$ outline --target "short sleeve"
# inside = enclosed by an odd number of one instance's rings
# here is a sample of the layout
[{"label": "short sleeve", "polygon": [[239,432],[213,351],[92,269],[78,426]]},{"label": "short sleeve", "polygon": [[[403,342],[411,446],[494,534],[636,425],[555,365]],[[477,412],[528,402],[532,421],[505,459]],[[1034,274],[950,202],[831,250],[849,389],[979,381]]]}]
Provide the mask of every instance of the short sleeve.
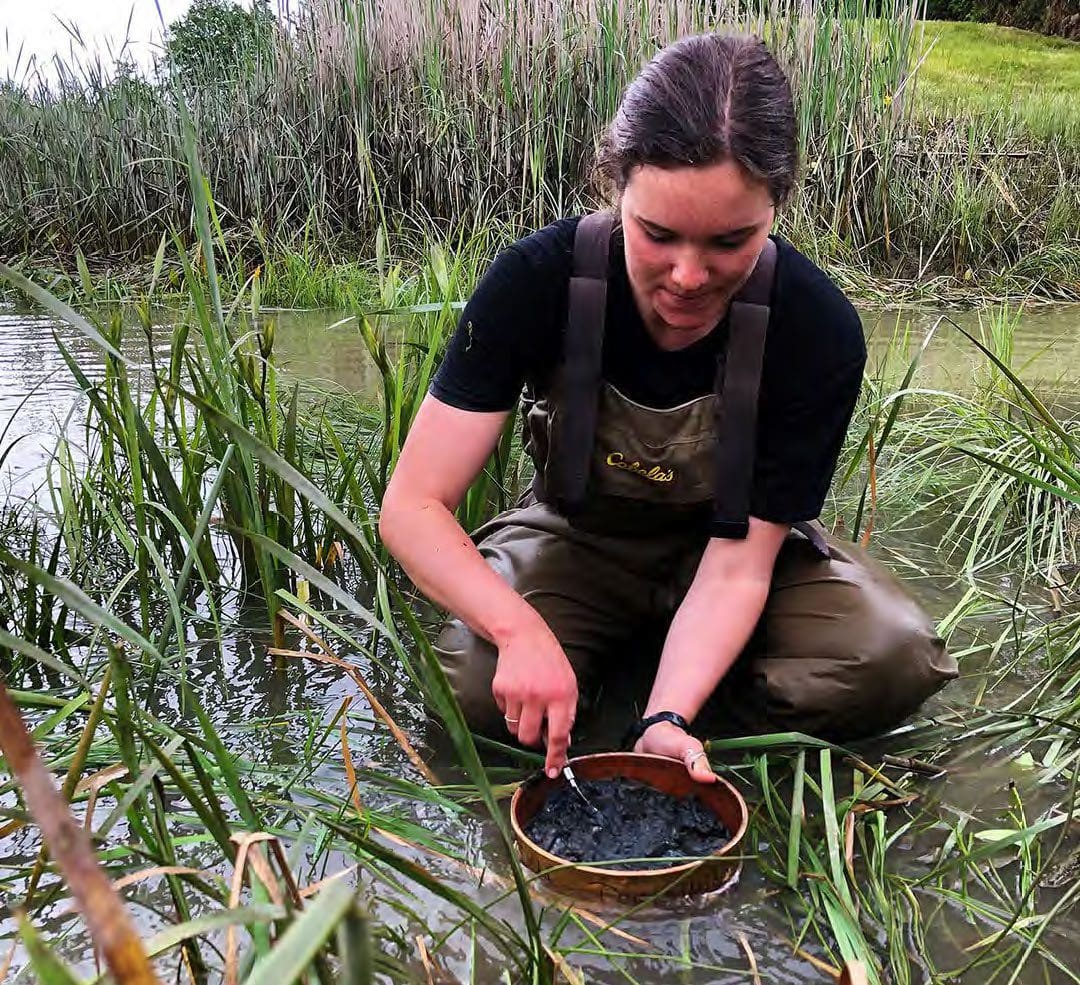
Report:
[{"label": "short sleeve", "polygon": [[528,282],[522,258],[511,248],[501,253],[491,264],[481,279],[466,305],[431,384],[430,392],[442,402],[469,411],[499,411],[513,408],[521,389],[526,369],[526,357],[520,336],[527,327],[522,325],[522,311],[511,304],[511,298],[527,289]]},{"label": "short sleeve", "polygon": [[430,393],[443,402],[469,411],[504,411],[514,408],[524,383],[548,371],[558,357],[569,267],[569,255],[564,242],[574,229],[565,220],[529,235],[501,252],[484,273],[464,309],[431,384]]}]

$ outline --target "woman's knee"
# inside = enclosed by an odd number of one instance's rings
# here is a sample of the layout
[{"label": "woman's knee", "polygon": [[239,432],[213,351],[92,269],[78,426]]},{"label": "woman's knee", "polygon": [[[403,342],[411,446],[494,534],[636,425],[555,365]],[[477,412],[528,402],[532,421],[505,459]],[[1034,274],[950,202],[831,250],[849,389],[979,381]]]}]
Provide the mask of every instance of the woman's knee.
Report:
[{"label": "woman's knee", "polygon": [[892,576],[880,570],[834,565],[834,577],[826,580],[830,590],[817,596],[816,603],[800,612],[789,607],[786,618],[775,624],[772,641],[766,625],[765,655],[755,676],[765,695],[771,717],[800,730],[845,739],[882,732],[910,715],[929,697],[957,675],[956,665],[927,615]]},{"label": "woman's knee", "polygon": [[881,606],[875,615],[881,628],[874,641],[875,645],[863,653],[867,677],[873,678],[877,687],[870,688],[865,700],[868,713],[872,714],[874,701],[880,702],[881,713],[891,720],[885,724],[893,725],[915,712],[925,701],[958,675],[955,659],[947,652],[944,641],[937,633],[933,621],[912,601],[908,606]]},{"label": "woman's knee", "polygon": [[911,631],[876,634],[870,645],[854,645],[846,652],[830,657],[810,656],[782,659],[764,658],[763,683],[770,719],[783,727],[834,738],[852,738],[880,733],[906,718],[956,675],[955,665],[940,639],[930,631]]}]

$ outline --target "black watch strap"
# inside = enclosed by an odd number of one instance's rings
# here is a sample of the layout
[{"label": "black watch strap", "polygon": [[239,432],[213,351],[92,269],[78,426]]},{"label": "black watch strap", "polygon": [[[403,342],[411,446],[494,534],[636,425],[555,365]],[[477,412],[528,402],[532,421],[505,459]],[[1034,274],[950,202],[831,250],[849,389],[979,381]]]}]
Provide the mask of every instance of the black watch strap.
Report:
[{"label": "black watch strap", "polygon": [[643,718],[634,723],[627,729],[622,741],[623,750],[631,749],[649,727],[660,722],[670,722],[691,735],[691,727],[685,718],[677,713],[670,711],[662,711]]}]

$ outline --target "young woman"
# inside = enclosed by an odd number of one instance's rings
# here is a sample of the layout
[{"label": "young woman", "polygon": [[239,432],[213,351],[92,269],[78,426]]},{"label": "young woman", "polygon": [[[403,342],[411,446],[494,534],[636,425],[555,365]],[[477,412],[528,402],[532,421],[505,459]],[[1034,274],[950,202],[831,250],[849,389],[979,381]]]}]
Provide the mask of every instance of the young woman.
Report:
[{"label": "young woman", "polygon": [[[690,724],[723,681],[730,729],[796,729],[840,738],[875,732],[905,717],[957,672],[928,619],[891,575],[852,545],[826,536],[817,521],[860,388],[866,354],[860,320],[842,292],[808,258],[770,233],[777,209],[790,194],[797,171],[796,127],[789,83],[762,42],[753,37],[706,35],[686,38],[662,50],[630,85],[600,148],[598,171],[614,198],[614,212],[561,220],[513,244],[496,258],[471,297],[409,436],[382,505],[380,533],[420,589],[453,614],[437,644],[445,670],[473,728],[534,746],[546,740],[549,775],[563,766],[580,695],[600,676],[643,656],[633,643],[660,625],[666,633],[644,719],[627,719],[634,748],[680,759],[698,781],[715,778]],[[519,398],[536,480],[520,504],[468,537],[452,513],[489,456]]]}]

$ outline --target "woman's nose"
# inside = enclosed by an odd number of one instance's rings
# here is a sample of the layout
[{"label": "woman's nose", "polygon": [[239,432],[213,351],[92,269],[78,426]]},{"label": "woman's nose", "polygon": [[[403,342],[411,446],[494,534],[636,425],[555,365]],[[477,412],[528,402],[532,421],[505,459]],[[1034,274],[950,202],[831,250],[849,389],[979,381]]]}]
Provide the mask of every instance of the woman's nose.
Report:
[{"label": "woman's nose", "polygon": [[700,257],[690,253],[685,253],[676,258],[671,271],[671,282],[680,290],[687,292],[693,292],[703,287],[708,280],[709,274],[706,265],[702,262]]}]

